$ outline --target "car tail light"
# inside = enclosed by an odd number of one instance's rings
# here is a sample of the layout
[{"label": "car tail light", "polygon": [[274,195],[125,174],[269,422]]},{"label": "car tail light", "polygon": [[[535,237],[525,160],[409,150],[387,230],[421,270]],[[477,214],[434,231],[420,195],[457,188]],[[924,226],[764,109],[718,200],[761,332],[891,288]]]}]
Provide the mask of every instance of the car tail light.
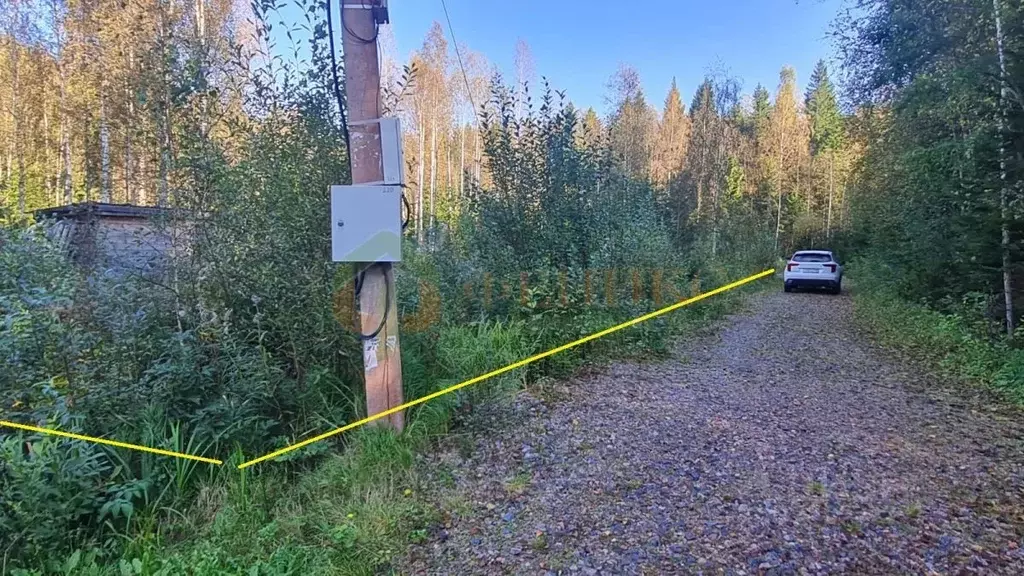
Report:
[{"label": "car tail light", "polygon": [[791,271],[793,268],[798,266],[799,264],[795,262],[791,262],[787,264],[787,268],[786,269],[787,271]]},{"label": "car tail light", "polygon": [[830,269],[831,272],[836,272],[836,264],[825,264],[824,266]]}]

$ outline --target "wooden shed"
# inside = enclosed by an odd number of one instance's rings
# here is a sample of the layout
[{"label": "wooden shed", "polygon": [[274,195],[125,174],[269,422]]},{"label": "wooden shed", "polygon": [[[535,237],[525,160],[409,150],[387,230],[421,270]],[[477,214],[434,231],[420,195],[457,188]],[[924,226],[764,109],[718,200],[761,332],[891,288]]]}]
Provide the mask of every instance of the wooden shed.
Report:
[{"label": "wooden shed", "polygon": [[146,276],[163,275],[168,257],[187,246],[184,221],[170,209],[150,206],[86,202],[35,211],[35,217],[46,229],[49,236],[79,265],[92,271],[117,275],[134,274]]}]

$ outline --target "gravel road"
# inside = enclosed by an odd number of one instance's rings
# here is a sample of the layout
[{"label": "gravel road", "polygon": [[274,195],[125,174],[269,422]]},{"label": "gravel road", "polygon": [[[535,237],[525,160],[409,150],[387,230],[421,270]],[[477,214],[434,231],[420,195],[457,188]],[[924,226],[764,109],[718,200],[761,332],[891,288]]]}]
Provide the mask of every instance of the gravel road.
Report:
[{"label": "gravel road", "polygon": [[614,364],[567,382],[558,401],[524,393],[508,404],[488,409],[425,461],[427,495],[443,512],[443,520],[421,544],[413,544],[398,569],[406,574],[1024,574],[1024,443],[1024,418],[1012,408],[992,408],[991,398],[938,383],[875,347],[851,326],[852,304],[847,296],[779,293],[755,295],[745,311],[728,319],[713,335],[681,343],[672,361]]}]

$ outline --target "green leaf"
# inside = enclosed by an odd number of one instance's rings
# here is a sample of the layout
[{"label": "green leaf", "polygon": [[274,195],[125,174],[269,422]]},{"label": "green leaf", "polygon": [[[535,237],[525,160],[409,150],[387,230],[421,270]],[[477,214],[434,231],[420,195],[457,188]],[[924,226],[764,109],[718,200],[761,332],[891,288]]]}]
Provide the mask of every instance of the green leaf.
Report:
[{"label": "green leaf", "polygon": [[64,564],[63,570],[65,574],[69,574],[76,569],[81,559],[81,550],[75,550],[70,557],[68,557]]}]

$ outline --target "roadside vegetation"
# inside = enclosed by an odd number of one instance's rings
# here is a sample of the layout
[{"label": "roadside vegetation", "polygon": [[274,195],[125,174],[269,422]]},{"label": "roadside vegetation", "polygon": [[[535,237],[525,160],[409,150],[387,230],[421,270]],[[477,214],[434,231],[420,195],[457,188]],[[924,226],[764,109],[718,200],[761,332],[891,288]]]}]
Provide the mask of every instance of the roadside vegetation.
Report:
[{"label": "roadside vegetation", "polygon": [[[872,1],[862,18],[839,22],[851,97],[862,104],[849,130],[868,145],[854,169],[850,192],[851,225],[842,238],[843,251],[857,258],[849,272],[855,279],[858,316],[888,344],[907,351],[952,377],[995,388],[1013,401],[1024,401],[1024,333],[1020,325],[1024,303],[1024,268],[1021,264],[1024,203],[1022,192],[1024,138],[1024,105],[1020,90],[1024,69],[1020,56],[1023,20],[1019,5],[1001,2],[927,2],[908,7],[901,2]],[[880,35],[881,31],[913,28],[916,32]]]},{"label": "roadside vegetation", "polygon": [[[327,190],[349,178],[321,4],[298,0],[312,24],[308,60],[277,59],[275,4],[199,6],[204,18],[165,2],[108,3],[16,2],[17,17],[4,21],[0,91],[4,165],[0,193],[0,404],[5,419],[224,459],[222,468],[0,428],[0,571],[15,574],[368,574],[386,571],[403,547],[422,542],[445,512],[419,499],[416,457],[475,407],[614,357],[665,355],[673,338],[728,312],[739,296],[721,296],[413,409],[401,436],[370,427],[239,472],[238,463],[364,416],[361,346],[346,320],[352,316],[351,268],[330,263]],[[906,63],[922,80],[890,79],[885,97],[860,98],[856,114],[843,114],[826,65],[820,63],[800,96],[794,69],[783,69],[775,94],[760,86],[743,96],[739,80],[714,72],[696,87],[688,109],[674,83],[660,111],[648,104],[635,69],[622,68],[611,81],[611,113],[602,119],[528,73],[528,49],[520,46],[521,78],[489,77],[479,55],[469,55],[466,83],[437,25],[407,67],[386,59],[384,107],[404,120],[410,219],[404,260],[397,269],[405,396],[417,397],[652,310],[661,303],[761,271],[795,248],[840,246],[840,251],[865,257],[851,268],[865,287],[894,284],[865,308],[866,317],[890,331],[904,317],[920,332],[923,346],[937,341],[1008,391],[1021,389],[1021,360],[1001,307],[1000,225],[1019,242],[1019,220],[999,218],[998,134],[1006,135],[1007,150],[1021,150],[1020,112],[1013,104],[1001,127],[991,43],[963,44],[977,56],[960,75],[961,52]],[[188,248],[171,257],[165,275],[143,277],[78,267],[33,221],[32,209],[84,200],[162,205],[193,228]],[[850,71],[874,70],[893,57],[870,30],[895,26],[884,18],[893,2],[876,1],[878,9],[850,28],[873,62],[847,61]],[[1021,13],[1006,9],[1007,44],[1020,43]],[[1011,73],[1020,79],[1019,50],[1007,49]],[[968,32],[927,29],[943,42]],[[1008,207],[1019,214],[1019,187],[1010,188]],[[1008,264],[1018,278],[1020,254],[1013,247]],[[886,275],[870,279],[876,262],[884,262]],[[1019,183],[1018,160],[1007,177]],[[979,2],[956,5],[989,12]]]},{"label": "roadside vegetation", "polygon": [[884,287],[858,281],[854,296],[856,313],[859,321],[887,347],[906,353],[926,367],[934,367],[942,375],[975,385],[989,387],[1015,403],[1024,404],[1024,350],[1003,338],[992,338],[985,333],[986,326],[967,310],[959,312],[940,312],[922,304],[907,301]]}]

